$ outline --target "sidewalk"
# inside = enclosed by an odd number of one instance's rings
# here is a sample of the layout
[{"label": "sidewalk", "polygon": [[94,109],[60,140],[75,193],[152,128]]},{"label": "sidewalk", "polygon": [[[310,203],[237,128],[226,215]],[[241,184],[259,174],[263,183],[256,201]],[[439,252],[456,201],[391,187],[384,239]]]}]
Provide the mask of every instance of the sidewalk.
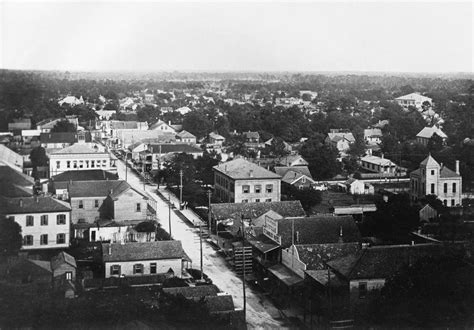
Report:
[{"label": "sidewalk", "polygon": [[159,187],[158,190],[167,200],[171,196],[171,202],[176,208],[175,212],[179,215],[181,213],[186,219],[188,221],[194,225],[196,227],[202,226],[206,227],[207,223],[203,221],[202,220],[193,210],[187,208],[185,209],[179,210],[179,198],[175,196],[172,192],[163,187]]}]

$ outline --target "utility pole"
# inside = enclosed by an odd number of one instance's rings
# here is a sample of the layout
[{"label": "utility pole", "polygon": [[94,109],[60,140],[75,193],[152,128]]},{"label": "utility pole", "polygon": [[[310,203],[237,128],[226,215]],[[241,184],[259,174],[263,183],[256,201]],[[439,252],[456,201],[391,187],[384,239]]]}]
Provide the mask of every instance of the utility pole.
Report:
[{"label": "utility pole", "polygon": [[245,285],[246,278],[246,274],[245,255],[245,249],[244,251],[245,243],[245,228],[244,223],[243,216],[241,217],[242,229],[242,248],[243,268],[243,281],[242,279],[243,287],[243,303],[244,321],[246,318],[246,283]]},{"label": "utility pole", "polygon": [[127,171],[128,173],[127,158],[128,154],[126,151],[125,156],[125,171],[126,169],[125,174],[125,180],[127,183]]},{"label": "utility pole", "polygon": [[171,231],[171,193],[169,193],[169,234],[171,239],[171,234],[172,236]]},{"label": "utility pole", "polygon": [[183,185],[182,181],[183,177],[183,170],[180,170],[180,174],[179,172],[180,178],[180,209],[181,211],[182,199],[182,191]]},{"label": "utility pole", "polygon": [[207,193],[208,193],[208,222],[209,238],[211,234],[211,198],[212,192],[210,188],[209,189]]},{"label": "utility pole", "polygon": [[202,241],[202,225],[199,226],[200,234],[200,264],[201,276],[201,280],[203,280],[203,258]]}]

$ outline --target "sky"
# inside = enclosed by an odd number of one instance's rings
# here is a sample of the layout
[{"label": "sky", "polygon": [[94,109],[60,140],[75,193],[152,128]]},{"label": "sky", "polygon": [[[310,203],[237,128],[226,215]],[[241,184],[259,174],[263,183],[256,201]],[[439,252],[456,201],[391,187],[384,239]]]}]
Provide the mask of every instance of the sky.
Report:
[{"label": "sky", "polygon": [[0,0],[0,67],[10,69],[90,71],[349,71],[406,72],[472,72],[474,63],[473,54],[473,2],[363,2],[359,1],[339,2],[277,2],[273,1],[257,2],[157,2],[105,1],[67,2],[20,1]]}]

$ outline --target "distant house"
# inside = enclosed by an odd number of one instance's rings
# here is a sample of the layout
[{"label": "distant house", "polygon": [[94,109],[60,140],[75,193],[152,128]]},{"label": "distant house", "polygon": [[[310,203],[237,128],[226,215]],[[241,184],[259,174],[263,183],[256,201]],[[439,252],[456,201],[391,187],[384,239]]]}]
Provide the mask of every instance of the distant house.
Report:
[{"label": "distant house", "polygon": [[278,159],[278,163],[282,166],[292,167],[303,166],[308,166],[309,164],[302,156],[298,155],[288,155]]},{"label": "distant house", "polygon": [[260,143],[260,136],[258,132],[254,132],[248,131],[249,132],[244,132],[243,135],[245,140],[244,144],[247,148],[254,149],[264,147],[265,145],[264,143]]},{"label": "distant house", "polygon": [[75,258],[65,252],[61,252],[57,255],[51,259],[51,265],[52,273],[54,280],[55,284],[60,284],[62,280],[65,280],[74,282],[76,279],[76,269],[77,267]]},{"label": "distant house", "polygon": [[363,181],[352,178],[349,178],[345,183],[346,188],[347,192],[348,192],[353,195],[373,195],[374,193],[374,186],[368,183],[363,182]]},{"label": "distant house", "polygon": [[[284,141],[283,140],[284,150],[289,153],[292,152],[292,146],[288,143]],[[271,146],[274,139],[275,138],[271,138],[263,143],[266,148],[267,146]]]},{"label": "distant house", "polygon": [[[72,210],[72,224],[94,224],[96,220],[103,219],[113,219],[117,221],[126,220],[133,220],[140,221],[146,219],[148,198],[141,192],[133,188],[126,182],[122,180],[102,180],[98,181],[73,181],[68,184],[68,193]],[[78,228],[83,227],[87,228],[90,226],[74,226]],[[76,233],[80,234],[81,230],[76,230]]]},{"label": "distant house", "polygon": [[32,197],[22,197],[10,198],[0,197],[0,214],[11,218],[21,226],[23,239],[22,250],[29,250],[67,248],[69,245],[71,208],[68,203],[62,202],[51,197],[36,196]]},{"label": "distant house", "polygon": [[286,184],[294,186],[300,189],[310,188],[316,185],[316,183],[313,179],[309,170],[307,166],[291,166],[287,167],[275,167],[275,171],[278,175],[282,176],[282,182],[286,183]]},{"label": "distant house", "polygon": [[351,144],[355,143],[355,139],[353,135],[350,131],[341,129],[331,129],[326,138],[325,142],[330,145],[337,149],[340,153],[346,153],[350,148]]},{"label": "distant house", "polygon": [[413,201],[416,201],[428,195],[432,194],[437,196],[442,201],[444,205],[452,207],[461,205],[462,187],[462,177],[459,170],[459,161],[456,161],[456,171],[453,171],[442,164],[441,165],[430,155],[420,163],[420,167],[416,170],[410,173],[410,194]]},{"label": "distant house", "polygon": [[115,110],[97,110],[95,112],[99,118],[99,120],[110,120],[112,116],[116,114],[117,111]]},{"label": "distant house", "polygon": [[223,143],[225,142],[225,138],[217,133],[212,132],[208,134],[209,144],[213,145],[214,148],[218,148],[222,147]]},{"label": "distant house", "polygon": [[152,169],[157,169],[159,164],[160,164],[165,160],[170,158],[177,154],[185,153],[190,155],[195,159],[203,155],[203,150],[197,146],[191,145],[187,143],[164,143],[160,144],[149,144],[147,150],[140,152],[140,157],[145,164],[145,167],[148,163]]},{"label": "distant house", "polygon": [[72,124],[77,128],[79,125],[77,117],[71,116],[66,116],[66,118],[46,119],[37,123],[36,125],[36,129],[41,131],[41,133],[49,133],[55,127],[58,122],[65,120]]},{"label": "distant house", "polygon": [[112,277],[153,275],[158,274],[172,274],[176,277],[181,278],[184,270],[191,261],[184,251],[180,241],[169,240],[171,241],[159,241],[144,243],[112,244],[102,244],[102,260],[105,272],[105,278]]},{"label": "distant house", "polygon": [[367,171],[375,173],[385,174],[389,174],[394,175],[399,167],[393,162],[389,159],[385,158],[382,153],[382,157],[375,156],[371,155],[367,155],[361,158],[360,162],[361,168]]},{"label": "distant house", "polygon": [[182,142],[180,143],[196,144],[196,136],[190,133],[185,130],[183,130],[177,134],[176,137],[177,141]]},{"label": "distant house", "polygon": [[445,144],[448,137],[447,136],[441,129],[436,126],[432,126],[434,127],[424,127],[416,136],[416,141],[421,144],[427,146],[430,140],[435,134],[442,139],[443,144]]},{"label": "distant house", "polygon": [[418,93],[412,93],[396,98],[395,100],[399,105],[405,108],[412,106],[418,109],[419,110],[421,110],[424,102],[428,102],[431,107],[432,103],[432,99],[428,97],[426,97]]},{"label": "distant house", "polygon": [[239,158],[213,167],[214,173],[215,193],[218,198],[225,202],[241,203],[258,202],[265,202],[280,201],[281,189],[281,178],[280,176],[246,160]]},{"label": "distant house", "polygon": [[67,171],[57,175],[51,177],[48,183],[48,191],[54,195],[59,199],[68,200],[68,187],[70,183],[77,181],[89,181],[112,180],[118,180],[119,178],[117,174],[98,169],[94,170],[85,170]]},{"label": "distant house", "polygon": [[61,149],[72,145],[75,143],[92,143],[92,138],[90,132],[52,132],[48,133],[40,133],[40,142],[42,147],[46,149]]},{"label": "distant house", "polygon": [[421,222],[430,222],[435,219],[437,218],[438,214],[437,210],[430,205],[428,204],[427,204],[419,210],[419,218]]},{"label": "distant house", "polygon": [[184,106],[186,107],[181,107],[177,109],[174,110],[174,111],[179,113],[184,116],[185,115],[193,110],[189,109],[191,108]]},{"label": "distant house", "polygon": [[364,130],[364,140],[365,140],[367,144],[380,144],[382,141],[382,132],[380,128],[370,128]]},{"label": "distant house", "polygon": [[54,152],[49,155],[50,161],[49,160],[50,174],[53,176],[67,171],[80,170],[91,170],[100,169],[113,172],[117,170],[115,165],[116,157],[112,156],[109,152],[101,151],[99,147],[91,147],[85,144],[77,143],[68,147]]},{"label": "distant house", "polygon": [[300,201],[280,201],[280,202],[246,203],[225,203],[211,204],[211,208],[212,220],[214,224],[222,223],[231,226],[231,232],[236,235],[241,227],[241,220],[243,219],[249,222],[250,227],[263,227],[265,217],[270,211],[272,216],[287,217],[302,217],[306,215]]},{"label": "distant house", "polygon": [[166,123],[163,121],[159,120],[159,121],[153,124],[149,127],[149,130],[154,130],[167,133],[176,133],[176,130],[172,127],[171,122],[167,123]]},{"label": "distant house", "polygon": [[377,246],[364,248],[357,252],[334,260],[330,260],[327,264],[331,270],[342,283],[348,295],[347,299],[353,307],[364,303],[371,298],[378,295],[379,290],[385,285],[387,279],[392,276],[405,265],[413,265],[418,260],[423,257],[428,256],[438,255],[442,253],[443,249],[442,245],[430,244],[421,244],[417,245],[409,245]]},{"label": "distant house", "polygon": [[138,242],[142,243],[155,241],[155,232],[140,232],[135,229],[137,222],[135,221],[125,221],[103,220],[99,220],[94,225],[89,227],[88,231],[84,232],[84,238],[90,242],[94,242],[98,241],[123,244],[133,242]]},{"label": "distant house", "polygon": [[13,121],[9,123],[8,124],[8,131],[24,130],[28,130],[32,128],[31,119],[29,118],[20,118],[18,119],[13,119]]},{"label": "distant house", "polygon": [[79,99],[74,96],[67,96],[64,98],[59,100],[58,103],[60,106],[65,105],[71,106],[75,106],[79,105],[84,104],[84,101],[81,95]]}]

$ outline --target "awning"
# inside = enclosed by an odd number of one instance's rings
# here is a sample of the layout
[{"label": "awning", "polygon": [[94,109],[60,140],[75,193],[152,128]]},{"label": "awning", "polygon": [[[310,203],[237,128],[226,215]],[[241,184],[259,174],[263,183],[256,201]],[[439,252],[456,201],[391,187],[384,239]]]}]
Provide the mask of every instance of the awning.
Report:
[{"label": "awning", "polygon": [[254,238],[248,240],[249,244],[250,244],[258,250],[263,253],[267,253],[276,249],[280,247],[279,245],[267,237],[263,235],[259,235],[258,237]]},{"label": "awning", "polygon": [[303,279],[286,267],[280,264],[277,264],[267,269],[282,282],[289,287],[296,285],[303,282]]}]

